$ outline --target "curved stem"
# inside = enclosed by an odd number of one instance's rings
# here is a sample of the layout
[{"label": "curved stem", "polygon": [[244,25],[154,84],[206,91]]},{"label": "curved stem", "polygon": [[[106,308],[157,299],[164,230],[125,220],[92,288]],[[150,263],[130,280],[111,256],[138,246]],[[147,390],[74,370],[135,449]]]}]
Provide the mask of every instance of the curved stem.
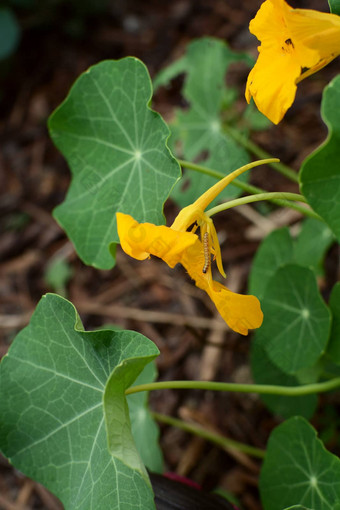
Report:
[{"label": "curved stem", "polygon": [[220,434],[210,431],[199,425],[193,424],[162,414],[155,412],[151,413],[155,420],[181,429],[195,435],[203,438],[215,444],[223,449],[229,450],[232,449],[240,451],[252,456],[263,459],[265,455],[265,451],[260,449],[234,440],[227,438]]},{"label": "curved stem", "polygon": [[289,396],[297,396],[321,393],[335,389],[340,387],[340,377],[328,381],[298,386],[279,386],[271,385],[249,384],[226,383],[209,381],[164,381],[138,385],[128,388],[125,392],[126,395],[144,391],[151,391],[163,389],[199,389],[213,391],[217,391],[265,394]]},{"label": "curved stem", "polygon": [[293,193],[285,192],[269,192],[250,196],[243,197],[225,202],[206,211],[206,214],[210,217],[217,213],[240,205],[261,201],[266,200],[270,200],[274,198],[278,198],[282,200],[299,201],[305,203],[308,201],[302,195]]},{"label": "curved stem", "polygon": [[[271,155],[261,148],[256,144],[247,138],[243,136],[240,132],[234,129],[229,126],[224,125],[223,127],[224,131],[232,137],[236,141],[250,152],[260,159],[264,159],[272,157]],[[276,163],[272,163],[270,166],[292,181],[298,183],[299,181],[297,172],[280,162]]]},{"label": "curved stem", "polygon": [[[219,171],[211,169],[202,165],[200,165],[184,160],[177,159],[178,162],[181,166],[218,179],[222,179],[226,175]],[[307,216],[323,221],[323,219],[316,213],[312,210],[305,207],[291,202],[273,198],[269,200],[280,207],[288,207],[295,210],[299,212],[303,215]],[[230,186],[235,186],[239,188],[248,193],[256,195],[256,194],[267,193],[264,189],[257,187],[239,180],[236,177],[230,184]]]}]

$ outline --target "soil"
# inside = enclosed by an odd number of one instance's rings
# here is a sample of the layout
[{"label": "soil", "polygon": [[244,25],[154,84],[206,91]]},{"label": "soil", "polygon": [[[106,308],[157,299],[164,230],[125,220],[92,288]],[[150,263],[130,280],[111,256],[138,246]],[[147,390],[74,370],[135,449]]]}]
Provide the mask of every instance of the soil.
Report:
[{"label": "soil", "polygon": [[[135,0],[102,1],[95,13],[88,3],[73,1],[45,2],[42,8],[15,7],[22,30],[21,42],[14,56],[0,65],[1,93],[0,150],[1,228],[0,259],[0,356],[4,355],[17,332],[26,325],[41,296],[48,291],[56,291],[47,283],[46,270],[56,255],[62,256],[72,269],[72,276],[64,292],[79,312],[85,328],[91,330],[106,324],[114,324],[141,332],[155,342],[162,352],[158,360],[159,379],[163,380],[180,379],[207,379],[236,382],[251,382],[248,357],[251,337],[241,337],[224,327],[207,297],[195,287],[181,268],[170,270],[162,262],[155,259],[142,263],[131,259],[119,251],[116,267],[109,271],[99,271],[81,263],[72,245],[51,215],[53,208],[63,201],[70,181],[70,173],[63,157],[52,144],[46,126],[47,118],[65,97],[76,78],[90,66],[102,60],[134,55],[144,61],[152,76],[184,53],[186,45],[193,39],[208,35],[226,39],[233,49],[256,55],[256,39],[248,33],[248,24],[260,5],[260,1],[216,0],[174,0],[170,2],[139,2]],[[245,510],[261,510],[257,485],[260,462],[236,451],[223,451],[201,439],[161,424],[161,441],[167,470],[190,478],[208,490],[220,487],[235,495]],[[241,442],[264,448],[271,430],[278,422],[255,395],[220,394],[197,391],[168,391],[151,393],[151,406],[155,411],[198,423]],[[320,117],[320,101],[323,88],[339,70],[338,60],[299,86],[296,102],[280,125],[253,135],[253,141],[294,169],[298,169],[304,158],[325,138],[327,131]],[[296,225],[301,218],[290,211],[273,212],[267,216],[266,226],[245,208],[228,212],[218,220],[217,227],[228,239],[222,246],[222,256],[227,268],[229,288],[244,293],[253,255],[268,226]],[[45,489],[13,469],[4,458],[0,458],[0,508],[5,510],[62,509],[60,503]],[[180,80],[175,80],[172,88],[160,89],[152,106],[168,120],[180,102]],[[268,168],[256,171],[252,182],[268,190],[298,191],[296,186]],[[326,258],[326,275],[321,284],[326,295],[337,269],[336,254],[332,249]],[[296,6],[328,11],[327,1],[290,2]],[[234,76],[234,83],[243,91],[246,70]],[[169,218],[177,213],[175,205],[168,202],[165,212]],[[322,419],[320,414],[313,420],[317,423]]]}]

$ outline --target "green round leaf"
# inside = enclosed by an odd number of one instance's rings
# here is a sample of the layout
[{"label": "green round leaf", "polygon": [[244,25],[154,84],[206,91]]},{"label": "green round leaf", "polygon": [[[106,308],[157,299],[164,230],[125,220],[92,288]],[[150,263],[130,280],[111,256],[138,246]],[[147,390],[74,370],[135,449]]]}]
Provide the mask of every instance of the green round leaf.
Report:
[{"label": "green round leaf", "polygon": [[264,462],[262,467],[259,484],[262,502],[264,510],[280,510],[300,502],[300,505],[315,510],[333,510],[340,493],[340,459],[326,450],[322,442],[316,437],[316,433],[312,426],[304,419],[300,417],[294,417],[275,428],[270,437]]},{"label": "green round leaf", "polygon": [[75,82],[67,98],[49,119],[49,131],[54,142],[67,159],[72,172],[72,181],[65,202],[55,209],[54,215],[74,244],[79,255],[85,263],[104,269],[112,267],[113,260],[108,248],[110,242],[117,242],[115,211],[124,212],[132,215],[139,221],[147,221],[158,224],[164,223],[163,205],[180,173],[180,167],[167,148],[168,128],[158,113],[148,108],[152,92],[150,77],[144,64],[135,58],[130,57],[117,61],[104,61],[92,67]]},{"label": "green round leaf", "polygon": [[[260,384],[286,386],[297,386],[300,384],[297,377],[283,372],[270,360],[264,348],[260,343],[258,337],[251,345],[251,364],[252,372],[255,383]],[[260,398],[273,413],[284,418],[289,418],[298,414],[308,419],[312,417],[317,405],[317,395],[308,395],[295,397],[291,397],[276,395],[261,395]]]},{"label": "green round leaf", "polygon": [[337,76],[324,90],[322,104],[321,113],[329,131],[327,140],[304,161],[300,174],[300,178],[301,190],[307,199],[312,208],[326,221],[336,236],[339,241],[340,237],[340,167],[339,163],[340,157],[340,76]]},{"label": "green round leaf", "polygon": [[85,510],[92,508],[107,510],[122,508],[129,510],[155,509],[149,480],[132,436],[128,406],[124,390],[130,386],[148,363],[157,356],[158,350],[152,342],[136,332],[108,330],[85,332],[73,305],[59,296],[48,294],[39,303],[29,325],[16,338],[0,366],[0,386],[1,390],[0,407],[0,440],[1,450],[20,471],[43,484],[59,497],[67,510]]},{"label": "green round leaf", "polygon": [[10,56],[16,50],[19,43],[20,37],[20,27],[15,16],[11,10],[7,8],[0,8],[0,60],[4,59]]},{"label": "green round leaf", "polygon": [[289,374],[293,374],[304,368],[312,367],[324,353],[330,332],[331,315],[318,290],[315,276],[310,269],[290,264],[278,269],[275,274],[269,281],[261,303],[264,315],[264,321],[262,326],[256,334],[259,342],[263,345],[268,356],[274,364],[284,372]]}]

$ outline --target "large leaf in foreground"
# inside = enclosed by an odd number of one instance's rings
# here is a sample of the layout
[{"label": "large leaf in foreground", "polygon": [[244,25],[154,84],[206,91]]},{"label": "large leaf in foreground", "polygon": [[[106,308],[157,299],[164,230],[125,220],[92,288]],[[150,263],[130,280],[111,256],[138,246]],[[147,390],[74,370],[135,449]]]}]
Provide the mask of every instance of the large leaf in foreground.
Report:
[{"label": "large leaf in foreground", "polygon": [[65,202],[54,210],[55,217],[74,244],[79,255],[85,263],[101,268],[110,268],[114,263],[108,249],[109,242],[118,241],[115,216],[116,211],[128,213],[140,221],[147,221],[158,224],[164,223],[163,205],[180,173],[178,163],[171,155],[167,145],[169,130],[162,118],[148,107],[152,93],[151,80],[143,63],[135,58],[130,57],[117,61],[104,61],[92,67],[78,78],[66,99],[50,118],[49,127],[53,141],[66,158],[72,172],[72,181]]},{"label": "large leaf in foreground", "polygon": [[[148,362],[157,356],[158,350],[152,342],[136,332],[108,330],[85,332],[73,304],[60,297],[49,293],[40,301],[28,327],[19,334],[1,364],[0,437],[1,449],[13,465],[32,478],[42,483],[60,498],[67,510],[98,508],[105,510],[120,508],[135,510],[154,509],[153,495],[145,469],[132,438],[129,416],[124,391],[136,378]],[[112,386],[106,382],[111,380],[119,373],[118,383]],[[106,431],[105,420],[112,426]]]},{"label": "large leaf in foreground", "polygon": [[309,509],[316,510],[334,510],[335,506],[339,499],[340,491],[340,459],[326,450],[322,442],[316,437],[316,433],[312,426],[301,417],[294,417],[279,425],[272,433],[269,440],[267,450],[260,477],[260,491],[264,510],[281,510],[299,502],[301,506],[305,506]]},{"label": "large leaf in foreground", "polygon": [[256,333],[256,337],[264,348],[271,361],[284,372],[290,374],[295,374],[301,369],[312,367],[324,353],[330,332],[331,315],[318,290],[315,276],[311,270],[297,265],[289,264],[278,269],[268,283],[261,303],[264,315],[264,321],[262,326]]},{"label": "large leaf in foreground", "polygon": [[321,112],[323,119],[327,126],[329,131],[327,140],[303,162],[300,176],[301,190],[307,199],[312,208],[326,221],[336,236],[340,241],[340,167],[339,163],[340,157],[340,76],[338,76],[324,89]]}]

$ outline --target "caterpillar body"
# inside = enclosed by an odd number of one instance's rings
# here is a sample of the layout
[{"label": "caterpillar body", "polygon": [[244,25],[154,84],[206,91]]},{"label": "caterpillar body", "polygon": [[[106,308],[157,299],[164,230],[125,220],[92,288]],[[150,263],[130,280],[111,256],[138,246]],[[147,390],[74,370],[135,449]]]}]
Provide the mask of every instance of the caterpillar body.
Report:
[{"label": "caterpillar body", "polygon": [[205,232],[203,238],[203,242],[204,256],[205,262],[202,271],[205,275],[206,274],[210,266],[211,259],[210,254],[209,240],[209,236],[208,232]]}]

